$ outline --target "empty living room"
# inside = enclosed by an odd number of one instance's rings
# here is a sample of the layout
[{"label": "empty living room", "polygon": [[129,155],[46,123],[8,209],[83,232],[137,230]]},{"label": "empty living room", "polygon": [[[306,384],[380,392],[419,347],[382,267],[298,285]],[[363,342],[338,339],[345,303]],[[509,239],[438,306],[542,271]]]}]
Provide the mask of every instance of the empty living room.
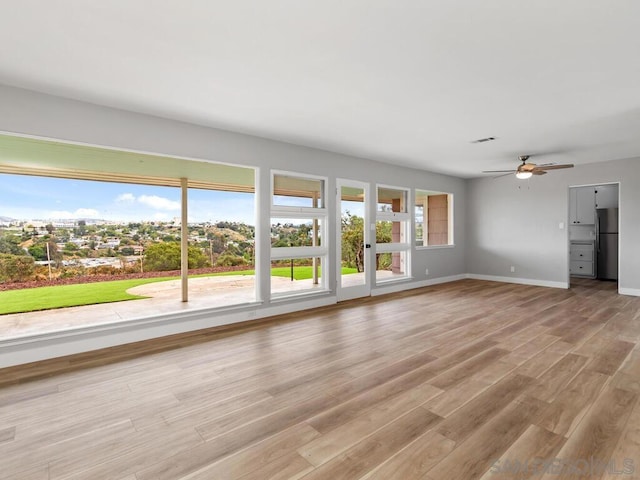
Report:
[{"label": "empty living room", "polygon": [[304,2],[287,0],[224,2],[28,0],[3,4],[0,29],[0,480],[379,480],[640,479],[640,146],[639,4],[631,2],[384,1]]}]

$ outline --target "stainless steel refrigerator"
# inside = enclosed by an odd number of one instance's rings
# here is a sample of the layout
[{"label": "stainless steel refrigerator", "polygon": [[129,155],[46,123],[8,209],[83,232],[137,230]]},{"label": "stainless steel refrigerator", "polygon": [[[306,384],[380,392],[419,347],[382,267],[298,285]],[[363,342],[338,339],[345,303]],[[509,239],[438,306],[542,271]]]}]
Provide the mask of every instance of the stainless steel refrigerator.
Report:
[{"label": "stainless steel refrigerator", "polygon": [[597,217],[597,242],[596,246],[597,262],[597,278],[609,280],[618,280],[618,208],[607,208],[605,209],[596,209]]}]

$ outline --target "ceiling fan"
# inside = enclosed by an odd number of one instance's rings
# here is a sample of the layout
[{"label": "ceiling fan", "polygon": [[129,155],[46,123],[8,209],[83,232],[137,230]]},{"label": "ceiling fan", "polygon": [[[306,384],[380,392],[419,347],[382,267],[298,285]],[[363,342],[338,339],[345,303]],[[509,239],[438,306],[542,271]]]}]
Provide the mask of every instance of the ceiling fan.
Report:
[{"label": "ceiling fan", "polygon": [[527,163],[527,160],[531,157],[528,155],[522,155],[518,157],[522,164],[518,166],[516,170],[483,171],[483,173],[504,173],[505,175],[515,173],[515,176],[519,179],[525,179],[529,178],[533,175],[543,175],[547,173],[547,170],[563,169],[568,168],[573,168],[574,164],[544,164],[538,165],[531,163]]}]

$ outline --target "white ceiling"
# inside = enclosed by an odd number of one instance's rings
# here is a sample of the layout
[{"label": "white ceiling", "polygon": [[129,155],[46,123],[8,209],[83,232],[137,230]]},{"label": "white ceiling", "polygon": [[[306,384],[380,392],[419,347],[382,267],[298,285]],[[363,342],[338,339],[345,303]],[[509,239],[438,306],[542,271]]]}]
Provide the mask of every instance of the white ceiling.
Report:
[{"label": "white ceiling", "polygon": [[[467,177],[477,176],[484,170],[516,167],[518,154],[547,154],[531,161],[583,163],[640,156],[640,1],[534,0],[529,2],[509,0],[253,0],[23,0],[3,3],[0,18],[0,83],[92,102],[389,162]],[[473,145],[470,141],[489,136],[498,137],[494,142]]]}]

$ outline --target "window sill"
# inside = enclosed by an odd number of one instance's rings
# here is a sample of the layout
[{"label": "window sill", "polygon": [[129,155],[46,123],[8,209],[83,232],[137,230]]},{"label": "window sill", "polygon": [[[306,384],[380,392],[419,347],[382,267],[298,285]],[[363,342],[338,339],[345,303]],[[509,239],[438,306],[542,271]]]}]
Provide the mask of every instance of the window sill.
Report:
[{"label": "window sill", "polygon": [[375,285],[376,287],[380,286],[384,286],[392,284],[400,283],[414,280],[414,277],[410,276],[403,276],[405,277],[389,278],[391,279],[379,280],[381,281],[376,280]]},{"label": "window sill", "polygon": [[173,321],[176,316],[182,316],[186,318],[212,314],[218,315],[240,313],[254,310],[265,303],[259,300],[240,304],[217,307],[213,307],[177,309],[162,314],[134,317],[108,322],[74,326],[50,331],[32,332],[10,336],[0,337],[0,347],[8,345],[28,343],[44,339],[61,338],[80,335],[88,335],[101,332],[124,330],[141,326],[147,326],[151,327]]},{"label": "window sill", "polygon": [[273,304],[281,303],[286,301],[299,298],[304,299],[314,297],[318,297],[330,295],[332,292],[326,288],[321,290],[310,290],[302,291],[291,293],[280,293],[272,294],[270,303]]},{"label": "window sill", "polygon": [[416,251],[417,250],[429,250],[444,249],[455,248],[456,244],[449,244],[447,245],[435,245],[419,246],[415,246]]}]

